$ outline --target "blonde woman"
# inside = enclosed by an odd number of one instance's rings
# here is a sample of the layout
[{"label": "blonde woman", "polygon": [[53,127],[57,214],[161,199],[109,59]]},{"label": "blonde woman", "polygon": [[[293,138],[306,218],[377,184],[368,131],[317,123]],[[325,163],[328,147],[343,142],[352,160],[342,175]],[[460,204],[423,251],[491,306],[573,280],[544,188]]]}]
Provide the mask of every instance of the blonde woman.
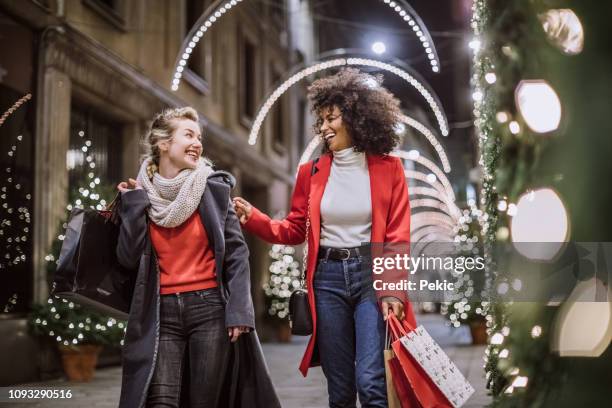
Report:
[{"label": "blonde woman", "polygon": [[254,314],[250,288],[249,255],[236,214],[230,201],[230,191],[235,181],[229,173],[213,170],[210,161],[202,157],[202,137],[197,112],[191,107],[165,110],[154,118],[146,140],[147,155],[141,165],[137,178],[119,184],[121,226],[117,250],[118,261],[124,266],[138,271],[123,349],[123,373],[120,407],[176,407],[188,405],[194,407],[273,407],[279,405],[269,378],[254,329]]}]

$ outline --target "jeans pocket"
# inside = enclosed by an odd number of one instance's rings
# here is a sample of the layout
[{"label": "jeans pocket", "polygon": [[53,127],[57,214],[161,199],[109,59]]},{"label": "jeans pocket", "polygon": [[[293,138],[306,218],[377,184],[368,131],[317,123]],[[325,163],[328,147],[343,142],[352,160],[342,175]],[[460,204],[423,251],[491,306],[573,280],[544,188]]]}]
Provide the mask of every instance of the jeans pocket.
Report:
[{"label": "jeans pocket", "polygon": [[327,263],[327,260],[323,258],[319,259],[318,258],[316,265],[314,273],[314,277],[315,279],[321,274],[325,267]]},{"label": "jeans pocket", "polygon": [[202,299],[204,303],[211,305],[218,306],[224,306],[223,300],[221,296],[220,290],[217,288],[207,289],[198,291],[198,296]]}]

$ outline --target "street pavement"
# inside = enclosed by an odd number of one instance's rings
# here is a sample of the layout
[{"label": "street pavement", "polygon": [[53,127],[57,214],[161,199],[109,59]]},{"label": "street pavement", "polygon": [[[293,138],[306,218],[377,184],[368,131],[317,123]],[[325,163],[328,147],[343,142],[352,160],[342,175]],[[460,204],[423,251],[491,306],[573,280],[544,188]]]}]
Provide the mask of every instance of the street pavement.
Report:
[{"label": "street pavement", "polygon": [[[307,378],[303,378],[297,369],[306,345],[307,338],[294,337],[291,343],[270,343],[262,344],[272,378],[283,407],[290,408],[323,408],[327,406],[327,391],[325,379],[319,367],[311,369]],[[84,407],[91,408],[115,408],[118,404],[120,388],[121,367],[98,369],[94,379],[88,383],[71,383],[61,379],[37,383],[19,385],[18,388],[29,387],[71,390],[73,398],[61,400],[48,400],[37,402],[5,403],[0,402],[0,407],[21,408],[32,408],[37,407],[60,408]],[[434,338],[435,338],[477,391],[463,407],[470,408],[484,407],[491,402],[486,393],[482,367],[483,363],[484,346],[469,346],[469,333],[465,328],[455,329],[445,326],[443,318],[437,315],[420,315],[418,319],[419,324],[423,324]]]}]

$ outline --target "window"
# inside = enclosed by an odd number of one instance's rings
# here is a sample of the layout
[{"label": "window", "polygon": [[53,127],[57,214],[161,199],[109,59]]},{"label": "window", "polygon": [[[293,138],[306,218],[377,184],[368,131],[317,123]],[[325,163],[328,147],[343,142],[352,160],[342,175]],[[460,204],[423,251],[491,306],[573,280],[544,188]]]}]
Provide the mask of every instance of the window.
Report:
[{"label": "window", "polygon": [[[34,277],[33,272],[32,245],[34,233],[34,177],[35,173],[34,156],[34,131],[36,123],[36,93],[32,99],[26,102],[6,118],[0,129],[0,274],[2,281],[0,288],[0,313],[23,313],[28,311],[33,298]],[[18,100],[34,88],[34,58],[36,54],[35,35],[30,29],[0,12],[1,29],[0,44],[0,112],[4,113]]]},{"label": "window", "polygon": [[[69,191],[82,187],[86,187],[85,182],[89,182],[87,175],[92,171],[100,180],[101,190],[104,191],[104,186],[113,187],[121,181],[122,171],[122,144],[120,139],[122,134],[122,125],[86,107],[73,106],[71,112],[70,135],[69,149],[67,153],[67,165],[69,172]],[[84,144],[87,148],[87,153],[83,152]],[[87,159],[88,155],[92,158],[90,163]],[[95,163],[95,168],[91,167],[91,162]]]},{"label": "window", "polygon": [[[285,113],[284,104],[284,96],[281,96],[276,102],[272,111],[272,145],[277,152],[282,153],[285,151],[285,146],[284,117]],[[279,86],[281,79],[281,74],[272,66],[271,71],[272,86]]]},{"label": "window", "polygon": [[249,126],[255,115],[256,105],[256,63],[257,53],[255,44],[243,35],[240,59],[240,108],[241,119],[244,125]]},{"label": "window", "polygon": [[[184,32],[186,36],[205,10],[206,5],[204,0],[185,0],[185,17],[184,19],[185,23]],[[205,58],[204,41],[199,41],[194,48],[188,61],[187,66],[193,73],[203,79],[205,78]]]},{"label": "window", "polygon": [[110,10],[116,10],[118,2],[117,0],[95,0],[99,3],[103,5],[109,9]]},{"label": "window", "polygon": [[273,0],[269,2],[270,15],[272,22],[279,31],[285,30],[285,12],[286,6],[284,0]]},{"label": "window", "polygon": [[120,30],[125,32],[127,29],[126,17],[127,9],[127,5],[125,0],[83,0],[84,4],[94,11],[104,19]]}]

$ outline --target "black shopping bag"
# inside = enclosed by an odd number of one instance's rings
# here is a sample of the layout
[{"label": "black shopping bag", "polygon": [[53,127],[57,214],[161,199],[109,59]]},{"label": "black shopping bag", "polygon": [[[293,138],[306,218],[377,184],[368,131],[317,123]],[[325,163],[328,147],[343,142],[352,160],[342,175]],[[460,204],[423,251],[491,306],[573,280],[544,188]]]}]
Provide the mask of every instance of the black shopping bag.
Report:
[{"label": "black shopping bag", "polygon": [[116,210],[120,199],[119,194],[106,211],[76,208],[72,210],[62,246],[52,288],[52,294],[73,301],[102,314],[119,319],[127,320],[137,272],[124,269],[117,260],[116,253],[120,221]]}]

